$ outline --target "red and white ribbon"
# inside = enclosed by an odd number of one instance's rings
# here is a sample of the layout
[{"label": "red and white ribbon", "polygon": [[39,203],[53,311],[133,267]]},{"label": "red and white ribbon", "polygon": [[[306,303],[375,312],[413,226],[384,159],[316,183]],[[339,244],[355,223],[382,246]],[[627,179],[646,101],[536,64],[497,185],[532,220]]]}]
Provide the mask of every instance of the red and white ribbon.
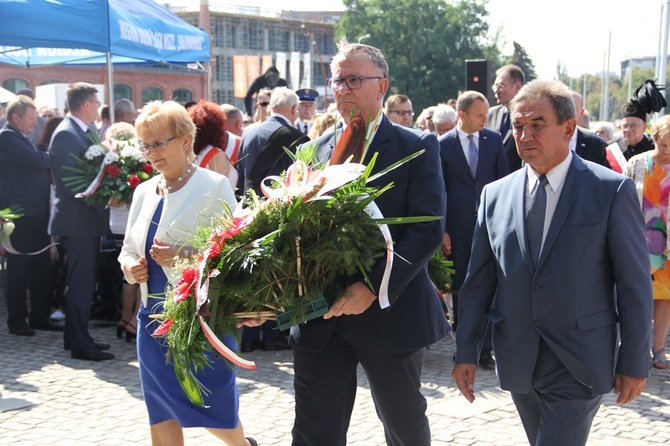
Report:
[{"label": "red and white ribbon", "polygon": [[23,253],[18,251],[12,246],[11,242],[8,237],[7,239],[1,242],[2,248],[7,252],[16,255],[26,255],[30,256],[37,255],[41,254],[48,250],[52,247],[57,245],[60,243],[52,243],[38,251],[33,252],[29,253]]},{"label": "red and white ribbon", "polygon": [[85,191],[76,194],[75,197],[79,199],[83,198],[87,198],[94,194],[101,183],[106,171],[106,165],[103,160],[101,164],[100,171],[94,179],[89,185]]}]

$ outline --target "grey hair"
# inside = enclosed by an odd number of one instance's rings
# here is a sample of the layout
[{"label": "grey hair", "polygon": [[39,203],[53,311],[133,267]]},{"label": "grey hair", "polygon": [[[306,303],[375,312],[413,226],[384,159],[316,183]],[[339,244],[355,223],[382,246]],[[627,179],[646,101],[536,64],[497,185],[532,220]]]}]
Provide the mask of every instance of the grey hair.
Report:
[{"label": "grey hair", "polygon": [[276,87],[272,92],[269,106],[271,110],[275,108],[279,108],[292,107],[297,105],[299,101],[298,95],[293,91],[286,87]]},{"label": "grey hair", "polygon": [[36,110],[36,106],[33,100],[29,96],[25,95],[16,95],[16,97],[9,102],[6,110],[6,114],[8,121],[12,114],[16,114],[19,118],[23,118],[28,108],[31,108]]},{"label": "grey hair", "polygon": [[433,113],[432,119],[434,124],[437,125],[444,123],[448,120],[453,123],[457,122],[458,117],[456,111],[450,106],[442,103],[437,105]]},{"label": "grey hair", "polygon": [[114,110],[116,117],[123,113],[137,113],[136,108],[133,102],[126,98],[122,98],[117,100],[114,104]]},{"label": "grey hair", "polygon": [[559,81],[553,80],[540,80],[538,79],[526,84],[512,100],[509,105],[511,111],[518,105],[525,104],[542,99],[547,99],[551,102],[559,124],[563,123],[569,119],[574,119],[576,114],[575,109],[574,100],[571,92],[566,85]]},{"label": "grey hair", "polygon": [[383,53],[378,49],[369,45],[357,43],[349,43],[345,37],[340,39],[337,45],[338,49],[338,53],[333,58],[331,65],[331,72],[333,72],[334,64],[341,58],[347,59],[355,53],[360,52],[365,52],[381,73],[384,78],[388,78],[389,69]]}]

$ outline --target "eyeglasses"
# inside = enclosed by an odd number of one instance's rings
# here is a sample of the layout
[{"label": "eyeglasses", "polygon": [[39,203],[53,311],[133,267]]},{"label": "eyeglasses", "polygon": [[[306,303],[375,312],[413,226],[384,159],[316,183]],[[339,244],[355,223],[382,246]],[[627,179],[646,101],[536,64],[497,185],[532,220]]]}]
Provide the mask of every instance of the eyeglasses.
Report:
[{"label": "eyeglasses", "polygon": [[258,102],[258,105],[262,107],[267,107],[269,104],[269,102],[264,101],[262,102]]},{"label": "eyeglasses", "polygon": [[624,124],[620,127],[624,130],[634,130],[637,128],[641,127],[643,124],[633,123],[629,123],[631,124]]},{"label": "eyeglasses", "polygon": [[168,139],[163,141],[159,141],[153,144],[142,144],[139,149],[141,153],[145,153],[149,151],[150,150],[157,150],[155,151],[161,150],[170,142],[175,139],[176,139],[176,135]]},{"label": "eyeglasses", "polygon": [[413,117],[414,115],[414,111],[412,110],[389,110],[388,113],[396,113],[400,116],[406,116]]},{"label": "eyeglasses", "polygon": [[362,85],[362,81],[370,79],[382,79],[382,76],[368,76],[364,77],[352,76],[342,78],[332,78],[328,79],[328,84],[330,88],[334,91],[338,91],[342,89],[344,85],[350,90],[355,90],[360,89]]},{"label": "eyeglasses", "polygon": [[500,89],[503,89],[507,87],[507,85],[502,83],[496,83],[498,84],[493,84],[492,87],[491,86],[493,92],[495,92]]}]

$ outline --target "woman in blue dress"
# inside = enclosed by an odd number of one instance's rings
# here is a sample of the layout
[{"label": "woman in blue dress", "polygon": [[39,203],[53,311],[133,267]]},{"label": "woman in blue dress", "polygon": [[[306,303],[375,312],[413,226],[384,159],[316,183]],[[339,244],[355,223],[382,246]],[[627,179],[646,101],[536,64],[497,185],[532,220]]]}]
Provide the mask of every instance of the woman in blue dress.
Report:
[{"label": "woman in blue dress", "polygon": [[[256,446],[255,440],[245,437],[238,415],[239,396],[235,381],[235,370],[221,359],[211,356],[213,368],[207,368],[195,376],[211,393],[205,400],[205,409],[190,402],[177,381],[172,364],[166,362],[167,349],[163,339],[150,336],[157,326],[150,315],[162,312],[166,284],[178,281],[177,272],[171,268],[176,258],[188,258],[196,255],[188,244],[197,227],[209,224],[213,214],[221,213],[225,202],[232,210],[236,203],[233,191],[226,177],[194,165],[193,143],[196,130],[185,109],[178,103],[171,101],[161,102],[157,101],[146,105],[136,123],[137,134],[142,141],[142,152],[161,174],[137,186],[133,197],[124,243],[119,259],[128,283],[140,283],[142,302],[138,316],[137,343],[142,388],[149,415],[152,444],[157,445],[183,445],[183,427],[203,427],[230,446]],[[223,340],[231,349],[238,349],[233,336],[226,335]]]}]

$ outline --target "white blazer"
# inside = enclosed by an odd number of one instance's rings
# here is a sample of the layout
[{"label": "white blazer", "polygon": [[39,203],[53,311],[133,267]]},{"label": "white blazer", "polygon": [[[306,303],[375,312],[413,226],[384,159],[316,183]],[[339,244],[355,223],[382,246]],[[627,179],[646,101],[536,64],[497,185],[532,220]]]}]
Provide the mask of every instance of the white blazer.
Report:
[{"label": "white blazer", "polygon": [[[198,227],[211,225],[213,214],[221,214],[226,204],[232,211],[236,206],[236,200],[228,179],[215,172],[197,167],[193,175],[181,189],[166,196],[155,237],[160,241],[180,247],[188,247]],[[149,225],[161,198],[156,191],[161,176],[157,176],[139,185],[135,191],[130,209],[123,247],[118,259],[125,273],[125,265],[136,262],[145,255],[145,250]],[[169,282],[175,284],[179,278],[178,272],[168,267],[162,267]],[[147,283],[140,284],[142,300],[146,306],[148,289]],[[126,275],[127,283],[135,283],[134,277]]]}]

